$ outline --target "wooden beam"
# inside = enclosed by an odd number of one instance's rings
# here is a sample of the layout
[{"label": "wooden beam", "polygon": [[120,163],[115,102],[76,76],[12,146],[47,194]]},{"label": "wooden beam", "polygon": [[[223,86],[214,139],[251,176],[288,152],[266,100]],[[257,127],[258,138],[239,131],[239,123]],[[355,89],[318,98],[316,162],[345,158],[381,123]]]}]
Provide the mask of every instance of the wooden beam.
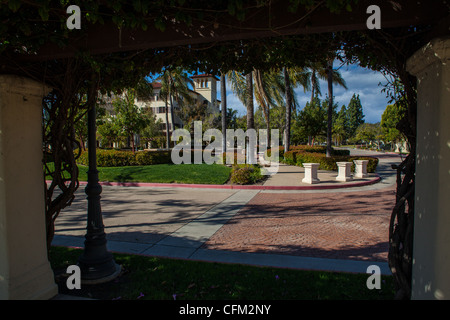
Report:
[{"label": "wooden beam", "polygon": [[112,22],[108,22],[103,25],[82,25],[82,30],[73,32],[73,36],[66,48],[60,48],[52,44],[45,45],[36,56],[27,56],[26,60],[41,60],[70,57],[78,51],[86,51],[92,54],[99,54],[181,46],[271,37],[343,31],[362,30],[367,29],[366,22],[369,16],[366,12],[368,5],[377,4],[381,10],[381,25],[382,29],[432,23],[448,15],[448,10],[445,5],[435,2],[422,2],[403,0],[392,1],[370,0],[365,0],[354,6],[351,12],[331,13],[322,5],[308,11],[302,9],[295,13],[288,12],[288,1],[277,2],[273,5],[254,9],[247,17],[245,21],[239,21],[226,14],[216,21],[204,21],[194,20],[192,26],[188,26],[175,22],[167,21],[166,31],[162,32],[154,28],[153,21],[150,21],[148,30],[144,31],[140,29],[127,29],[119,30]]}]

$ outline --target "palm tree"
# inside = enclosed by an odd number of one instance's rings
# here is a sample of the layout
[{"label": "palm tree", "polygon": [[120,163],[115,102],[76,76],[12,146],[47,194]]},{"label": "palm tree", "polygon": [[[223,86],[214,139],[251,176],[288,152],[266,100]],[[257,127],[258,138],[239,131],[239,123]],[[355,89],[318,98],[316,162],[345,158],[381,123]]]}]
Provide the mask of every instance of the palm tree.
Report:
[{"label": "palm tree", "polygon": [[331,147],[332,131],[332,122],[333,100],[333,64],[334,58],[330,58],[329,60],[328,58],[327,74],[328,78],[328,94],[329,100],[327,116],[328,117],[327,122],[327,138],[326,157],[331,157],[331,153],[332,151]]},{"label": "palm tree", "polygon": [[247,118],[247,130],[252,129],[254,129],[254,112],[253,93],[253,71],[246,74],[246,98]]},{"label": "palm tree", "polygon": [[297,67],[288,69],[287,67],[283,68],[284,89],[286,105],[285,135],[284,147],[285,151],[288,151],[290,146],[290,137],[291,125],[292,111],[295,110],[298,105],[297,101],[294,94],[294,88],[299,86],[299,85],[303,87],[305,92],[311,89],[310,78],[308,72],[305,68]]},{"label": "palm tree", "polygon": [[[291,120],[292,100],[291,90],[286,90],[286,113],[285,132],[284,149],[286,152],[289,151],[290,143]],[[288,69],[285,67],[283,70],[285,85],[286,89],[291,87],[290,77],[289,76]]]},{"label": "palm tree", "polygon": [[270,107],[277,105],[282,103],[283,99],[284,86],[281,78],[279,72],[275,70],[271,70],[267,72],[263,72],[255,69],[244,76],[240,73],[236,71],[230,71],[228,74],[228,79],[231,85],[233,91],[247,108],[247,129],[254,128],[254,110],[253,99],[255,99],[258,104],[262,109],[265,118],[267,130],[270,129]]},{"label": "palm tree", "polygon": [[[328,95],[330,98],[330,102],[329,109],[331,109],[333,104],[332,93],[332,88],[333,84],[339,85],[346,89],[347,89],[346,83],[339,71],[332,68],[332,66],[334,59],[329,58],[325,66],[322,62],[310,62],[307,64],[309,71],[310,82],[311,92],[311,104],[316,95],[321,95],[319,79],[326,80],[328,85]],[[328,117],[327,140],[327,156],[331,156],[331,138],[328,139],[328,135],[331,137],[330,128],[332,125],[332,111],[328,109]]]},{"label": "palm tree", "polygon": [[[311,100],[310,98],[311,103],[316,95],[321,95],[320,84],[320,80],[328,81],[328,61],[326,65],[319,62],[308,62],[307,65],[308,72],[307,73],[309,79],[311,91]],[[336,85],[342,86],[343,88],[347,89],[346,83],[339,71],[333,69],[332,76],[332,83]]]},{"label": "palm tree", "polygon": [[[241,102],[247,107],[247,127],[250,121],[252,122],[251,118],[253,115],[253,105],[249,106],[247,103],[248,97],[251,96],[251,101],[253,101],[253,97],[252,93],[248,91],[248,87],[249,79],[248,75],[246,76],[242,73],[235,70],[230,70],[226,75],[229,83],[230,83],[232,90],[236,95]],[[249,74],[251,75],[251,71]]]},{"label": "palm tree", "polygon": [[226,116],[227,114],[226,90],[225,75],[222,71],[220,79],[221,85],[221,104],[222,120],[221,118],[222,126],[222,152],[226,152],[226,145],[227,147],[226,138],[227,118]]},{"label": "palm tree", "polygon": [[175,126],[174,103],[174,99],[178,105],[191,102],[191,97],[189,93],[189,89],[188,85],[193,86],[193,82],[185,71],[178,67],[173,69],[168,69],[164,72],[160,78],[161,84],[161,90],[160,94],[165,103],[166,129],[166,144],[167,150],[170,146],[170,141],[169,143],[170,135],[169,119],[168,115],[169,103],[170,105],[171,118],[172,126],[172,132]]}]

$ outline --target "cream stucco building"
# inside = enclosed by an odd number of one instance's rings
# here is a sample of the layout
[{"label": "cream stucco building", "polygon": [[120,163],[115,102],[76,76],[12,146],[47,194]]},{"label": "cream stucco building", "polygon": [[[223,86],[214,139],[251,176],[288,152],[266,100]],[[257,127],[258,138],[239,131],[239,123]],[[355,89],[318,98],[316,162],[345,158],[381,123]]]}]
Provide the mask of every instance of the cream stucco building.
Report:
[{"label": "cream stucco building", "polygon": [[[201,74],[199,75],[191,76],[195,86],[190,91],[190,95],[194,102],[195,103],[202,103],[207,105],[207,112],[211,114],[218,114],[220,111],[220,100],[217,99],[217,84],[218,78],[209,74]],[[161,84],[157,82],[152,83],[154,100],[150,101],[136,101],[136,105],[140,107],[149,106],[152,108],[152,112],[157,116],[156,120],[161,119],[162,123],[161,129],[164,133],[166,129],[165,102],[160,96]],[[169,114],[168,118],[169,122],[169,129],[180,128],[184,125],[181,119],[176,114],[174,115],[175,127],[172,122],[170,104],[168,100]],[[180,107],[175,100],[173,102],[175,111],[179,110]]]},{"label": "cream stucco building", "polygon": [[[193,101],[192,105],[200,103],[207,105],[207,113],[218,116],[220,109],[220,100],[217,99],[217,81],[221,81],[217,77],[209,74],[200,74],[191,77],[193,81],[194,85],[193,89],[188,90]],[[135,99],[135,105],[140,108],[150,107],[154,115],[156,115],[156,121],[160,121],[160,128],[162,135],[165,135],[166,129],[166,114],[165,110],[166,106],[166,102],[161,98],[161,91],[162,85],[158,82],[152,82],[153,92],[153,99],[147,100]],[[167,100],[168,112],[168,119],[170,132],[175,129],[181,128],[185,125],[182,120],[177,114],[180,109],[180,105],[173,99],[173,105],[175,113],[173,119],[174,117],[175,126],[172,122],[171,110],[170,106],[171,102]],[[112,103],[117,97],[113,94],[110,96],[106,96],[102,97],[103,102],[101,106],[110,112],[114,111]],[[136,146],[140,144],[139,134],[134,136]],[[112,146],[119,149],[120,143],[116,142]]]}]

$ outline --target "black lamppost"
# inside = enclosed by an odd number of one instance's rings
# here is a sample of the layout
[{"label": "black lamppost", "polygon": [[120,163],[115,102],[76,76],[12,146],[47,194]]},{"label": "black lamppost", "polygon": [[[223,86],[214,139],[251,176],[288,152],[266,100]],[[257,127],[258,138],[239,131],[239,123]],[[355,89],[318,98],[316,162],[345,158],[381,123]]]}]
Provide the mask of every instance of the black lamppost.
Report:
[{"label": "black lamppost", "polygon": [[116,264],[111,253],[107,251],[106,242],[106,236],[103,223],[100,200],[100,195],[102,191],[102,187],[99,183],[97,166],[96,161],[96,110],[95,103],[93,103],[88,112],[88,155],[89,159],[88,182],[84,192],[87,194],[88,207],[87,214],[87,232],[85,236],[84,251],[80,257],[78,262],[81,272],[81,280],[85,283],[99,283],[109,281],[117,276],[120,272],[120,266]]}]

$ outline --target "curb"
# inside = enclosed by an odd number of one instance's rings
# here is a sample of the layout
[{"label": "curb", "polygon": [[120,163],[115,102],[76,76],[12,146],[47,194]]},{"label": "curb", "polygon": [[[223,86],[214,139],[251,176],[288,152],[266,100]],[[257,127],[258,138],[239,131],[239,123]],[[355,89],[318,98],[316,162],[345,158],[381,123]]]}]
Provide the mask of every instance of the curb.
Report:
[{"label": "curb", "polygon": [[[317,190],[338,189],[358,187],[371,185],[377,183],[382,179],[378,175],[371,180],[358,182],[335,185],[324,185],[302,186],[275,186],[253,185],[222,185],[200,184],[188,184],[166,183],[155,183],[133,182],[99,182],[100,185],[105,186],[139,187],[154,187],[199,188],[224,189],[243,190]],[[79,181],[79,185],[87,185],[87,181]],[[52,182],[47,180],[47,183]]]}]

